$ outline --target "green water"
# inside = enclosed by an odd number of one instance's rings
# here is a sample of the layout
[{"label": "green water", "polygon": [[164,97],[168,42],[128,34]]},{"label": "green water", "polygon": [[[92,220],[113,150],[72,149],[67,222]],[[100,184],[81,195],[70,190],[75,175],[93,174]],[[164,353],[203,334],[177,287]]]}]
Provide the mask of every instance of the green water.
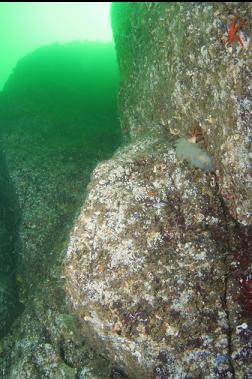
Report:
[{"label": "green water", "polygon": [[[1,154],[0,185],[0,337],[5,337],[4,342],[0,339],[0,366],[5,378],[11,377],[8,371],[12,361],[9,354],[18,354],[13,344],[16,339],[25,348],[19,333],[26,328],[31,331],[31,335],[24,335],[29,344],[34,338],[43,339],[44,324],[49,320],[44,319],[45,309],[52,307],[56,313],[67,315],[69,311],[65,304],[64,284],[62,280],[62,268],[69,232],[85,198],[90,177],[97,164],[105,159],[109,159],[121,142],[121,133],[117,109],[117,101],[119,85],[119,75],[114,46],[112,43],[73,42],[66,44],[56,44],[44,46],[25,56],[18,62],[0,94],[0,150]],[[41,305],[39,321],[32,314],[38,311],[34,303]],[[30,315],[31,319],[28,324],[23,314]],[[57,343],[52,339],[50,343],[58,350]],[[56,326],[50,323],[47,334]],[[74,331],[72,336],[77,344],[78,334],[74,337]],[[32,377],[41,377],[34,373]],[[105,359],[103,366],[108,366]]]},{"label": "green water", "polygon": [[[48,3],[35,4],[3,3],[0,7],[0,41],[5,53],[1,63],[0,90],[0,378],[82,378],[87,368],[92,378],[121,378],[124,374],[112,367],[108,359],[95,350],[81,335],[77,320],[69,307],[65,292],[64,273],[63,268],[70,232],[88,194],[88,185],[96,167],[103,161],[109,159],[122,143],[122,138],[117,105],[120,80],[115,48],[113,42],[79,42],[85,37],[91,39],[97,36],[107,41],[111,39],[112,33],[107,11],[106,28],[103,10],[109,8],[108,3],[96,6],[96,12],[91,12],[92,5],[62,3],[58,8]],[[7,76],[16,56],[18,58],[11,74]],[[46,43],[53,40],[62,42]],[[78,32],[77,39],[72,37]]]},{"label": "green water", "polygon": [[[24,118],[33,114],[33,118],[43,117],[47,122],[47,133],[48,142],[53,144],[57,138],[63,143],[72,143],[81,144],[88,138],[95,142],[96,138],[101,138],[100,142],[104,145],[104,138],[108,138],[107,143],[112,146],[114,142],[114,138],[118,138],[120,134],[117,113],[117,96],[119,81],[119,76],[113,43],[76,43],[64,45],[56,44],[49,47],[44,47],[39,49],[20,60],[13,73],[5,85],[3,93],[4,111],[8,120],[8,125],[15,123],[16,119]],[[27,123],[24,128],[31,133],[42,133],[41,128],[35,130],[32,123]]]}]

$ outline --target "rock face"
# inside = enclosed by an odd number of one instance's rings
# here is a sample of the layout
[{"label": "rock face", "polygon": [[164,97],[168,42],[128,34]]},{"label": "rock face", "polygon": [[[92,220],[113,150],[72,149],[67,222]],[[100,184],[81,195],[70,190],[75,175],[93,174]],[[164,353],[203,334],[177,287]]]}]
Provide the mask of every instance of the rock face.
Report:
[{"label": "rock face", "polygon": [[16,279],[16,258],[14,254],[16,244],[18,240],[17,236],[19,220],[19,212],[17,206],[17,201],[14,189],[10,179],[3,154],[0,152],[0,337],[6,334],[11,324],[21,309],[18,298]]},{"label": "rock face", "polygon": [[[252,195],[251,188],[251,161],[249,155],[251,151],[251,39],[251,21],[245,17],[251,13],[251,3],[241,5],[226,2],[221,4],[202,3],[178,4],[141,4],[137,7],[132,4],[114,6],[113,28],[122,76],[122,82],[120,108],[122,123],[125,130],[131,137],[136,138],[147,133],[156,132],[158,126],[168,132],[184,137],[190,128],[200,126],[208,151],[216,158],[216,171],[220,192],[233,218],[245,225],[250,225],[252,220],[250,199]],[[243,41],[243,46],[236,42],[229,41],[227,30],[231,30],[236,16],[236,25],[245,20],[244,26],[237,33]]]},{"label": "rock face", "polygon": [[[17,279],[19,299],[25,309],[23,313],[16,321],[11,331],[0,345],[0,377],[11,379],[22,378],[96,378],[103,379],[109,376],[111,369],[107,360],[101,357],[90,347],[79,333],[76,320],[70,313],[65,301],[64,280],[62,269],[62,262],[65,252],[69,230],[85,196],[85,189],[93,169],[100,160],[108,158],[120,143],[120,130],[116,109],[116,102],[119,79],[114,48],[111,44],[89,44],[74,43],[66,45],[55,45],[39,49],[25,57],[20,61],[6,84],[0,99],[0,136],[10,177],[17,196],[18,206],[12,201],[9,207],[15,215],[20,213],[19,236],[19,243],[15,248],[11,266],[17,268],[17,272],[4,283],[5,294],[12,289],[10,284]],[[0,190],[6,194],[3,203],[7,205],[10,192],[6,186]],[[8,251],[3,245],[1,236],[1,246],[7,258]],[[0,294],[1,309],[0,318],[2,318],[2,302]],[[0,292],[3,285],[0,279]],[[2,253],[0,259],[2,272]],[[2,196],[0,205],[2,209]]]},{"label": "rock face", "polygon": [[[86,201],[72,231],[65,265],[66,285],[71,304],[81,323],[83,335],[88,338],[131,378],[249,378],[252,374],[252,291],[251,170],[250,166],[251,143],[251,22],[246,16],[251,12],[251,3],[116,3],[112,8],[113,27],[121,73],[120,115],[125,137],[130,143],[116,153],[112,159],[98,165],[93,174]],[[176,153],[176,141],[181,137],[202,147],[214,161],[214,171],[204,171],[178,159]],[[242,42],[236,41],[238,34]]]}]

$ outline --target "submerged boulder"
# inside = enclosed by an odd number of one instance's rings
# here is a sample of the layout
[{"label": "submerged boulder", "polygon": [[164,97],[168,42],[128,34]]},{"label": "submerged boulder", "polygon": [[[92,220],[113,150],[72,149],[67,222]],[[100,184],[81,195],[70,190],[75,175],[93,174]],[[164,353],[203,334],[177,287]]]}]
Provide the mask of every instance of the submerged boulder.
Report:
[{"label": "submerged boulder", "polygon": [[71,235],[66,266],[67,290],[74,309],[82,325],[82,333],[100,348],[132,378],[150,378],[162,372],[167,372],[168,377],[214,377],[224,372],[234,373],[230,356],[230,323],[226,301],[227,278],[232,260],[231,241],[225,226],[225,219],[218,196],[210,184],[214,175],[191,169],[178,161],[172,144],[155,139],[143,139],[117,153],[112,160],[100,164],[94,172],[89,187],[89,194]]}]

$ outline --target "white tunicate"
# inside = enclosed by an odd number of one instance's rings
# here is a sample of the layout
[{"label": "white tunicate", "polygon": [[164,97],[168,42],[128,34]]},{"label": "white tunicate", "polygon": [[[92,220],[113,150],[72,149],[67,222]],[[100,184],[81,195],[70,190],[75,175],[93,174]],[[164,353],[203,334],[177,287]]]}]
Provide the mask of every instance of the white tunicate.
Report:
[{"label": "white tunicate", "polygon": [[185,138],[181,138],[177,140],[176,145],[176,154],[178,159],[184,159],[188,161],[192,166],[199,168],[206,171],[210,171],[213,170],[214,166],[212,157],[208,154],[209,153],[198,145],[198,144],[187,141]]}]

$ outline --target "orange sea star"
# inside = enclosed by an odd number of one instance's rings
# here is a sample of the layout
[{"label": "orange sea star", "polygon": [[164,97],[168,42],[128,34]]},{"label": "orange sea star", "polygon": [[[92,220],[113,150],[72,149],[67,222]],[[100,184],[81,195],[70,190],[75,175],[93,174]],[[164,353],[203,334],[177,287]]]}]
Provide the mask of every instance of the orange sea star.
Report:
[{"label": "orange sea star", "polygon": [[228,38],[225,42],[225,44],[231,44],[238,41],[241,46],[244,46],[243,42],[239,34],[237,34],[241,28],[242,28],[245,23],[245,21],[244,20],[240,20],[238,24],[237,19],[235,16],[234,19],[229,28],[228,33]]}]

